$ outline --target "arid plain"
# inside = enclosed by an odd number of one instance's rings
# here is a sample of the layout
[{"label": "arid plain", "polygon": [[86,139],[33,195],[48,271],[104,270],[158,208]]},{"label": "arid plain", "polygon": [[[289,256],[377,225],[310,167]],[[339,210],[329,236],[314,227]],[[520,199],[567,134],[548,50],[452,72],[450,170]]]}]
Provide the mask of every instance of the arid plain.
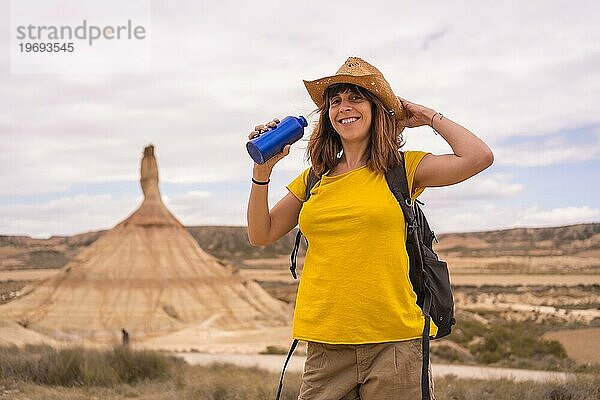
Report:
[{"label": "arid plain", "polygon": [[[442,259],[448,261],[455,295],[458,323],[452,336],[434,343],[433,360],[441,362],[486,363],[491,365],[548,369],[560,369],[568,359],[575,365],[600,363],[600,248],[600,224],[583,224],[571,226],[529,229],[523,228],[499,231],[439,235],[436,249]],[[271,246],[255,248],[248,245],[244,227],[188,227],[188,231],[202,249],[218,259],[243,280],[255,281],[268,293],[287,304],[291,316],[297,285],[288,272],[289,252],[292,246],[293,232]],[[66,237],[34,239],[28,237],[0,236],[0,303],[11,303],[45,280],[50,278],[79,253],[101,238],[107,232],[101,231]],[[269,329],[241,329],[236,331],[210,328],[210,323],[182,326],[168,334],[136,338],[136,331],[131,332],[134,346],[188,352],[239,353],[282,352],[290,342],[290,326],[273,327]],[[539,355],[519,354],[519,349],[513,345],[513,355],[505,349],[489,348],[497,335],[538,336],[560,342],[568,358],[542,350]],[[5,324],[0,330],[2,341],[16,343],[43,335],[25,327]],[[504,324],[511,328],[505,332],[493,332]],[[299,265],[303,260],[304,249],[300,250]]]}]

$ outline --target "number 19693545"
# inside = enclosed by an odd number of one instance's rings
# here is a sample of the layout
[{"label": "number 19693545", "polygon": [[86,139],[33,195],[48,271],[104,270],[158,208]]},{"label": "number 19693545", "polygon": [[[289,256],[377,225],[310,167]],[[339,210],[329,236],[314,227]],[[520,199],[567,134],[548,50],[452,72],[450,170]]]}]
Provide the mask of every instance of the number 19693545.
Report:
[{"label": "number 19693545", "polygon": [[19,43],[20,50],[22,53],[25,52],[68,52],[70,53],[74,51],[74,47],[73,43],[54,43],[50,42],[46,43],[31,43],[28,42],[24,43]]}]

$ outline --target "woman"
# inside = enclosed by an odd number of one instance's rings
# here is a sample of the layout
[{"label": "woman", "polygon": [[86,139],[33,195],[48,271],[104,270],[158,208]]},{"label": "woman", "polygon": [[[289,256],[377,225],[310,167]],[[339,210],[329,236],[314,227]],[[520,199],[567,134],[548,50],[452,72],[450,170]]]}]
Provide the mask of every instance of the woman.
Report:
[{"label": "woman", "polygon": [[[267,196],[269,179],[274,165],[289,153],[289,145],[279,155],[261,165],[255,164],[247,217],[249,242],[253,245],[266,245],[281,238],[298,224],[309,244],[297,295],[292,337],[308,342],[307,355],[299,400],[414,399],[421,395],[421,336],[424,320],[408,277],[408,259],[405,244],[404,217],[386,182],[384,173],[401,161],[402,129],[429,125],[445,139],[453,150],[454,154],[438,155],[417,151],[402,152],[412,199],[416,198],[425,188],[451,185],[472,177],[492,164],[493,156],[488,146],[468,130],[430,109],[395,96],[387,81],[377,69],[359,58],[350,57],[335,75],[304,83],[319,111],[319,120],[309,140],[308,153],[313,168],[320,180],[311,191],[310,199],[304,203],[309,168],[287,186],[289,192],[269,211]],[[250,136],[256,136],[279,122],[274,120],[267,124],[257,126]],[[431,334],[435,336],[436,328],[433,324]]]}]

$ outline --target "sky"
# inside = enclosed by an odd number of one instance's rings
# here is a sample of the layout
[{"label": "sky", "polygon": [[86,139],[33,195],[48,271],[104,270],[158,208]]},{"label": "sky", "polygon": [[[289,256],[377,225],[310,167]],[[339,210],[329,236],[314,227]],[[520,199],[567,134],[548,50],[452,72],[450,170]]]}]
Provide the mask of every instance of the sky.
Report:
[{"label": "sky", "polygon": [[[245,149],[246,137],[255,125],[289,115],[309,115],[315,108],[301,81],[332,75],[350,55],[360,57],[380,68],[397,95],[442,113],[479,136],[494,151],[495,163],[481,174],[451,187],[426,189],[421,198],[433,229],[438,233],[562,225],[600,221],[600,26],[597,22],[600,5],[592,1],[457,1],[453,2],[363,1],[326,2],[226,1],[137,1],[147,11],[145,44],[129,43],[136,50],[150,49],[147,53],[123,52],[118,57],[140,68],[132,72],[86,69],[28,73],[11,66],[14,32],[10,0],[0,0],[0,235],[26,235],[43,238],[111,228],[134,211],[142,201],[138,170],[144,146],[153,143],[159,168],[161,193],[167,206],[184,225],[244,225],[253,164]],[[310,131],[308,127],[304,137],[273,170],[269,195],[271,206],[288,192],[284,186],[309,166],[304,157]],[[443,155],[453,150],[427,126],[404,130],[405,150],[421,150]],[[96,68],[112,61],[96,50],[109,45],[100,43],[88,53]],[[134,10],[113,10],[119,22],[136,17]],[[81,20],[84,16],[73,7],[59,10]],[[89,1],[89,5],[110,4],[103,1]],[[93,22],[94,11],[85,16]]]}]

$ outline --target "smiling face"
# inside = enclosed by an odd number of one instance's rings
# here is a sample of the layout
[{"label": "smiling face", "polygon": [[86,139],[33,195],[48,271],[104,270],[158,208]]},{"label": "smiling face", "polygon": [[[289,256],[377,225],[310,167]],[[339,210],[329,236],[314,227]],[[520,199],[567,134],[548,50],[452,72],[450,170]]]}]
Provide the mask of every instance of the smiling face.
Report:
[{"label": "smiling face", "polygon": [[343,84],[337,87],[332,87],[327,98],[329,109],[328,111],[330,123],[343,141],[350,142],[355,142],[368,141],[371,133],[372,119],[372,103],[365,96],[358,87]]},{"label": "smiling face", "polygon": [[340,163],[340,156],[344,157],[344,152],[352,150],[354,155],[363,150],[364,161],[375,171],[383,173],[391,169],[401,161],[399,149],[403,146],[402,134],[403,127],[399,126],[393,115],[387,112],[382,100],[366,89],[350,83],[338,83],[330,86],[325,90],[322,106],[318,109],[319,113],[318,122],[315,126],[309,140],[307,152],[313,168],[318,175],[334,168]]}]

